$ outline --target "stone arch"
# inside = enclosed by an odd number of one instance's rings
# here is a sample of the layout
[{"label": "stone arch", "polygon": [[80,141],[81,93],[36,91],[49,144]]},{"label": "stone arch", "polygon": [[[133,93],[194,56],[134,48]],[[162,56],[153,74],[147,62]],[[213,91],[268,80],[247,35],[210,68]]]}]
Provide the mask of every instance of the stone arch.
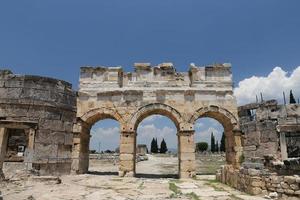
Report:
[{"label": "stone arch", "polygon": [[73,128],[73,132],[74,134],[72,154],[73,159],[72,164],[72,172],[79,174],[87,173],[89,165],[89,151],[90,133],[91,127],[97,122],[104,119],[113,119],[119,122],[120,128],[124,126],[125,122],[124,118],[115,110],[110,108],[97,108],[90,110],[81,116],[77,118],[77,120]]},{"label": "stone arch", "polygon": [[197,119],[204,117],[208,117],[212,118],[216,120],[223,125],[226,138],[226,160],[228,164],[232,164],[235,166],[239,166],[240,160],[240,158],[242,151],[240,133],[238,120],[234,114],[226,109],[219,106],[211,105],[209,106],[200,108],[193,114],[189,120],[189,123],[194,125]]},{"label": "stone arch", "polygon": [[217,120],[218,121],[224,126],[224,129],[228,128],[237,129],[238,123],[238,121],[236,117],[231,112],[224,108],[218,106],[212,105],[211,106],[203,107],[199,109],[193,114],[189,120],[189,123],[193,124],[195,123],[197,119],[204,117],[210,117]]},{"label": "stone arch", "polygon": [[122,125],[125,124],[125,120],[123,118],[116,110],[109,108],[101,107],[103,108],[97,108],[90,110],[81,116],[80,119],[86,123],[91,126],[98,121],[102,120],[103,119],[113,119],[119,122],[121,126]]},{"label": "stone arch", "polygon": [[132,128],[135,132],[140,122],[147,117],[151,115],[156,114],[162,115],[167,117],[173,121],[178,131],[180,130],[180,126],[183,122],[184,121],[181,114],[174,108],[168,105],[159,103],[151,103],[153,104],[148,104],[140,108],[135,112],[130,120],[129,124],[131,125],[131,130]]}]

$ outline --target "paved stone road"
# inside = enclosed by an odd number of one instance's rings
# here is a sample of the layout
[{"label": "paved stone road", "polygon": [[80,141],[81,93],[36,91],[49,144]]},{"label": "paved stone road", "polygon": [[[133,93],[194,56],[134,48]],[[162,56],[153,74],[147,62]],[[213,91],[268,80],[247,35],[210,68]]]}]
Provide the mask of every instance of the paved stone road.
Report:
[{"label": "paved stone road", "polygon": [[[161,158],[151,157],[149,161],[141,162],[139,165],[140,173],[153,172],[154,176],[151,178],[122,178],[112,175],[103,175],[101,176],[93,174],[62,176],[60,184],[56,184],[55,181],[49,181],[39,182],[30,180],[28,181],[21,181],[17,179],[13,181],[0,186],[4,200],[25,200],[29,199],[44,200],[78,200],[82,199],[89,200],[148,200],[179,199],[183,200],[188,199],[201,200],[225,200],[230,199],[243,200],[259,200],[263,198],[246,195],[229,187],[214,181],[214,176],[199,176],[195,179],[181,180],[170,178],[160,178],[158,172],[167,172],[168,168],[163,167]],[[163,163],[169,165],[173,162],[177,162],[176,158],[167,158]],[[152,170],[146,172],[147,166]]]}]

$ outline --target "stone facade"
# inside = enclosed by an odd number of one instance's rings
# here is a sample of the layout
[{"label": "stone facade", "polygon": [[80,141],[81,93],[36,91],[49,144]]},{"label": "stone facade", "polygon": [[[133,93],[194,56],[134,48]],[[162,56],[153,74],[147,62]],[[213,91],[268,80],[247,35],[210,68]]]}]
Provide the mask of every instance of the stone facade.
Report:
[{"label": "stone facade", "polygon": [[300,104],[278,105],[275,100],[265,102],[249,104],[238,108],[240,123],[240,127],[242,131],[243,156],[243,162],[240,169],[234,169],[230,166],[224,166],[217,174],[217,179],[238,189],[254,195],[273,192],[277,192],[281,196],[300,196],[299,184],[300,184],[300,121]]},{"label": "stone facade", "polygon": [[255,103],[239,107],[239,116],[241,129],[244,134],[243,138],[244,156],[247,161],[251,161],[253,158],[262,159],[266,156],[271,155],[276,159],[280,160],[284,160],[290,157],[300,157],[300,144],[296,145],[292,145],[297,149],[289,150],[294,152],[288,152],[287,141],[287,137],[292,137],[295,142],[300,142],[300,104],[278,105],[274,99],[263,103]]},{"label": "stone facade", "polygon": [[78,92],[77,105],[77,122],[74,126],[74,134],[73,157],[72,171],[75,173],[85,173],[88,169],[88,156],[89,148],[90,130],[93,124],[102,119],[111,118],[117,120],[120,124],[120,161],[119,172],[120,176],[133,176],[135,172],[136,138],[137,136],[136,131],[139,124],[143,119],[151,115],[156,114],[164,115],[172,120],[177,128],[179,161],[179,176],[183,178],[193,176],[195,172],[194,124],[197,119],[203,117],[211,117],[219,121],[224,127],[227,140],[226,142],[227,148],[226,156],[228,165],[239,166],[239,159],[241,155],[241,142],[237,111],[236,100],[233,94],[233,88],[231,68],[231,64],[222,64],[200,67],[191,64],[189,72],[177,72],[172,63],[163,63],[154,67],[149,63],[135,63],[135,72],[124,72],[121,67],[82,67],[80,75],[80,87]]},{"label": "stone facade", "polygon": [[[73,122],[76,116],[76,94],[72,89],[69,83],[59,80],[44,77],[23,75],[16,75],[8,70],[1,70],[0,73],[0,176],[3,178],[2,168],[5,157],[7,157],[7,146],[8,142],[14,142],[12,135],[18,130],[18,134],[22,134],[23,140],[22,146],[17,150],[13,146],[12,151],[25,151],[17,153],[24,158],[21,159],[28,170],[33,170],[41,174],[66,174],[70,173],[72,158],[71,153],[73,142]],[[15,144],[20,145],[20,143]]]}]

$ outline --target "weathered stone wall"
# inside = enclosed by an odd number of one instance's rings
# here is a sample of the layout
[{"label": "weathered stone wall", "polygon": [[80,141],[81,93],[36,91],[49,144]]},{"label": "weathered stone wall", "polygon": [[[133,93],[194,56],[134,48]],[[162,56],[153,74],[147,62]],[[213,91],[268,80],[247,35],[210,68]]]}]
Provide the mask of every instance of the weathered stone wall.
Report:
[{"label": "weathered stone wall", "polygon": [[[73,142],[73,123],[76,117],[76,94],[72,89],[71,84],[60,80],[49,78],[36,76],[20,75],[16,75],[7,70],[0,70],[0,124],[1,130],[0,137],[0,147],[5,145],[5,134],[9,128],[22,128],[29,132],[29,143],[26,150],[24,161],[29,169],[37,170],[41,174],[61,174],[70,172],[72,158],[71,153]],[[6,148],[0,148],[0,159],[1,161],[1,149],[4,154]],[[0,169],[3,166],[0,161]]]},{"label": "weathered stone wall", "polygon": [[[259,194],[267,194],[271,192],[276,192],[282,197],[291,196],[300,197],[300,176],[300,157],[294,157],[300,149],[299,141],[300,125],[300,104],[278,105],[275,100],[260,103],[249,104],[238,108],[240,126],[243,135],[242,139],[243,149],[243,163],[239,169],[235,169],[230,166],[224,166],[217,174],[217,179],[222,182],[245,192],[256,195]],[[292,137],[293,144],[287,144],[287,137]],[[293,149],[293,154],[289,155],[288,149]]]},{"label": "weathered stone wall", "polygon": [[120,124],[121,129],[120,152],[120,174],[134,174],[135,166],[134,160],[136,149],[136,131],[139,124],[144,118],[153,114],[160,114],[170,118],[174,123],[177,128],[179,145],[179,169],[181,178],[191,176],[195,173],[194,123],[197,119],[203,117],[212,117],[219,121],[224,127],[227,138],[227,162],[233,164],[238,164],[239,160],[237,153],[241,151],[240,145],[239,126],[237,120],[237,109],[235,97],[233,95],[233,88],[231,68],[230,64],[222,64],[200,67],[191,64],[189,72],[177,72],[172,63],[163,63],[157,66],[152,66],[148,63],[135,63],[135,72],[123,72],[122,67],[82,67],[80,77],[80,88],[78,93],[77,106],[77,112],[78,122],[74,128],[75,135],[73,171],[77,173],[82,173],[86,172],[88,167],[87,158],[88,147],[85,147],[89,140],[89,130],[94,123],[102,119],[109,118],[116,119]]},{"label": "weathered stone wall", "polygon": [[219,171],[216,176],[217,180],[228,185],[252,195],[268,195],[273,192],[275,192],[281,197],[300,197],[300,176],[295,174],[295,175],[286,176],[277,174],[264,169],[259,170],[257,169],[245,168],[235,169],[231,166],[225,165]]},{"label": "weathered stone wall", "polygon": [[276,159],[283,160],[288,157],[282,153],[280,138],[280,134],[288,132],[295,133],[300,132],[300,104],[278,105],[275,100],[271,100],[263,103],[258,103],[250,104],[243,106],[239,107],[239,112],[240,126],[243,133],[243,147],[244,156],[246,161],[250,161],[254,159],[259,159],[264,160],[264,157],[271,155]]}]

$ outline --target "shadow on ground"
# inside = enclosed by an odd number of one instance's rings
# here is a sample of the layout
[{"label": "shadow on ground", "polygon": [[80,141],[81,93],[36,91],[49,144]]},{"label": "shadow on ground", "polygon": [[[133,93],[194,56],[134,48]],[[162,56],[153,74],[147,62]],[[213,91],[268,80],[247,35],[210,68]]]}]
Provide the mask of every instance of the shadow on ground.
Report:
[{"label": "shadow on ground", "polygon": [[172,178],[177,179],[178,177],[178,175],[176,174],[149,174],[137,173],[135,176],[135,177],[140,178],[148,178],[155,179],[168,178]]},{"label": "shadow on ground", "polygon": [[115,176],[113,175],[118,176],[118,172],[105,172],[93,171],[89,171],[87,174],[103,176]]}]

